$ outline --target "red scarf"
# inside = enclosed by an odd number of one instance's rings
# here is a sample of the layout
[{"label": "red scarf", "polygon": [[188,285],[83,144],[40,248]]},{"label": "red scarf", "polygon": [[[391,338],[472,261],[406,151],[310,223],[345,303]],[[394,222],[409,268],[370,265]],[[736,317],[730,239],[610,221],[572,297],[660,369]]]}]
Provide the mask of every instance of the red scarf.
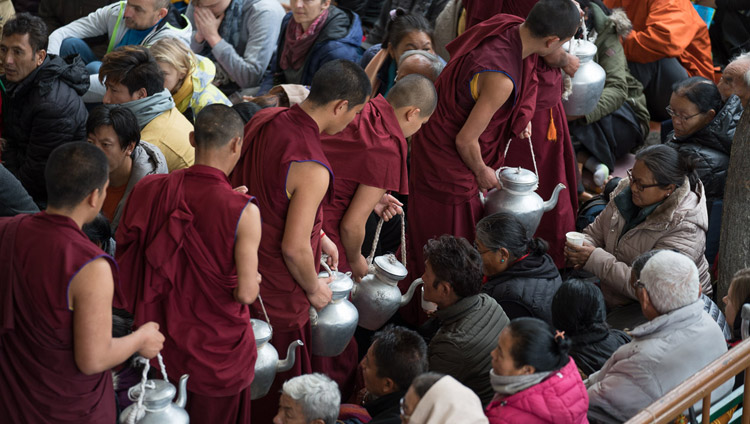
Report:
[{"label": "red scarf", "polygon": [[306,56],[316,39],[328,17],[329,9],[325,9],[313,22],[305,32],[301,25],[292,18],[287,26],[285,34],[285,42],[280,64],[282,70],[290,69],[297,70],[301,68],[305,62]]}]

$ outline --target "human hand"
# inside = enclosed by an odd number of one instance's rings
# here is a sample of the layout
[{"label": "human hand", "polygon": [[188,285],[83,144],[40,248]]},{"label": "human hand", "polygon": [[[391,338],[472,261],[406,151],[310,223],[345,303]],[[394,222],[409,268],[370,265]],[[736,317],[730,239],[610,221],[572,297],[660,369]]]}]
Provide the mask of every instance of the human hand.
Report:
[{"label": "human hand", "polygon": [[212,47],[220,41],[221,37],[218,32],[220,26],[224,18],[224,14],[217,17],[208,9],[203,7],[196,7],[194,10],[194,20],[197,31],[196,36],[196,41],[198,41],[198,33],[201,33],[201,38],[208,42]]},{"label": "human hand", "polygon": [[518,136],[521,139],[526,139],[531,137],[532,133],[532,124],[533,123],[529,122],[526,127]]},{"label": "human hand", "polygon": [[566,241],[564,254],[566,258],[568,263],[574,267],[575,269],[579,269],[585,265],[589,258],[595,247],[591,245],[585,244],[581,246],[572,244]]},{"label": "human hand", "polygon": [[326,259],[326,264],[333,270],[337,270],[339,262],[339,255],[338,248],[334,242],[326,235],[321,235],[321,244],[322,252],[328,256]]},{"label": "human hand", "polygon": [[562,68],[565,73],[570,76],[573,77],[578,69],[580,65],[580,59],[575,55],[566,52],[568,59],[566,65]]},{"label": "human hand", "polygon": [[322,310],[326,306],[329,304],[332,298],[332,292],[328,285],[332,280],[333,282],[333,277],[318,277],[318,285],[313,293],[305,293],[311,305],[318,311]]},{"label": "human hand", "polygon": [[154,357],[162,350],[165,339],[164,335],[159,330],[159,325],[155,322],[147,322],[138,328],[135,332],[141,339],[141,346],[137,353],[147,359],[150,359]]},{"label": "human hand", "polygon": [[374,209],[374,212],[386,222],[387,222],[397,214],[403,214],[402,203],[392,195],[385,193]]},{"label": "human hand", "polygon": [[245,185],[240,185],[242,186],[235,187],[233,190],[239,193],[243,194],[247,194],[249,190],[248,189]]},{"label": "human hand", "polygon": [[489,190],[493,188],[501,188],[499,181],[496,175],[494,170],[490,167],[484,166],[479,173],[475,173],[475,177],[480,190],[485,191]]},{"label": "human hand", "polygon": [[360,254],[355,259],[349,258],[349,264],[352,270],[352,277],[356,283],[360,282],[362,278],[368,274],[369,269],[366,258]]}]

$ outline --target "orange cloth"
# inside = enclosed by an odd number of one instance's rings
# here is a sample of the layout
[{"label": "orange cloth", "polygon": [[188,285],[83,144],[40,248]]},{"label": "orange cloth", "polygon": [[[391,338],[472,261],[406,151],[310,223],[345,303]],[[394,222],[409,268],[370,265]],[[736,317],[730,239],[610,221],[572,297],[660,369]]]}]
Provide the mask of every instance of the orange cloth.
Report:
[{"label": "orange cloth", "polygon": [[116,208],[126,192],[127,184],[117,187],[112,187],[111,185],[107,187],[107,194],[101,210],[102,214],[111,222],[115,214]]},{"label": "orange cloth", "polygon": [[639,63],[649,63],[667,57],[676,57],[691,76],[702,76],[713,81],[714,75],[710,41],[707,26],[697,13],[689,0],[603,0],[608,8],[623,8],[633,25],[633,31],[622,42],[627,60]]}]

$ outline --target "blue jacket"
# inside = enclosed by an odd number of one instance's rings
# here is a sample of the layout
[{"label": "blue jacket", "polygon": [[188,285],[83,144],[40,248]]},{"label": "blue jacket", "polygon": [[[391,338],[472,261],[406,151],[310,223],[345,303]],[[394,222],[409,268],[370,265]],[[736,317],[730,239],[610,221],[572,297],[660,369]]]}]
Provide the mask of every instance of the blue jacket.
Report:
[{"label": "blue jacket", "polygon": [[358,63],[361,56],[360,46],[363,35],[360,18],[356,13],[343,9],[331,6],[329,10],[329,15],[317,39],[311,48],[303,66],[303,70],[299,81],[286,81],[283,71],[280,67],[280,58],[284,48],[286,28],[292,18],[292,13],[287,13],[282,22],[277,49],[262,83],[259,94],[265,94],[274,86],[280,84],[293,84],[310,85],[314,74],[323,64],[336,59],[345,59]]}]

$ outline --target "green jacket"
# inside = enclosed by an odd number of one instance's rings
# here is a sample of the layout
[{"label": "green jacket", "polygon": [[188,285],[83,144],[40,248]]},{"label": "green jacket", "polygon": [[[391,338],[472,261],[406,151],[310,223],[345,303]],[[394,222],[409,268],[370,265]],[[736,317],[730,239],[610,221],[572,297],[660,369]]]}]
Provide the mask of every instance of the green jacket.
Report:
[{"label": "green jacket", "polygon": [[[609,17],[593,2],[590,6],[590,17],[593,21],[593,27],[597,35],[594,43],[598,49],[594,59],[606,72],[606,77],[604,90],[594,111],[585,116],[586,123],[590,124],[613,112],[621,107],[627,100],[635,112],[639,122],[647,128],[650,120],[650,116],[646,106],[646,100],[641,83],[633,77],[628,68],[623,48],[620,42],[620,36],[625,36],[633,27],[622,9],[615,9]],[[588,38],[592,38],[590,33]]]}]

